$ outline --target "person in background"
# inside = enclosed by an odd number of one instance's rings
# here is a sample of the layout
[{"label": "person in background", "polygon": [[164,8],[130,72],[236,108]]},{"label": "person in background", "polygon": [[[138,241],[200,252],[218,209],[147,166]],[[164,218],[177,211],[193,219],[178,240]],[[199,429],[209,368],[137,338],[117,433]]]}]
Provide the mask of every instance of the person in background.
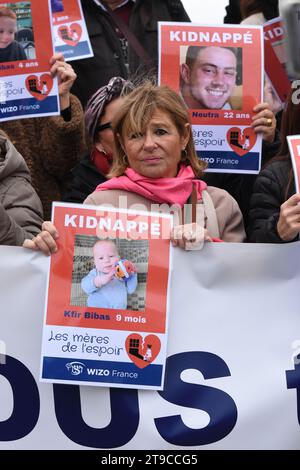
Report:
[{"label": "person in background", "polygon": [[279,13],[278,0],[240,0],[240,10],[242,19],[241,24],[256,25],[260,25],[271,19],[278,17]]},{"label": "person in background", "polygon": [[[126,79],[133,79],[137,77],[156,73],[158,62],[158,21],[191,22],[180,0],[100,0],[82,0],[81,2],[84,16],[93,51],[94,57],[71,62],[78,77],[72,91],[80,100],[84,108],[91,96],[101,87],[107,84],[112,77],[120,76]],[[130,30],[132,40],[127,38],[108,12],[108,7],[112,12],[113,16],[124,23]],[[136,46],[132,45],[138,41],[139,47],[143,50],[142,57],[136,53]]]},{"label": "person in background", "polygon": [[240,9],[240,0],[229,0],[229,4],[228,5],[225,9],[226,9],[226,15],[224,18],[224,24],[238,24],[240,23],[242,19]]},{"label": "person in background", "polygon": [[113,158],[114,138],[111,123],[116,112],[124,101],[124,97],[134,89],[134,84],[119,77],[113,77],[108,84],[100,88],[88,101],[85,112],[85,122],[87,134],[90,142],[90,151],[72,170],[73,177],[67,191],[63,196],[63,200],[67,202],[82,203],[86,198],[96,187],[99,184],[107,180],[106,175],[110,170]]},{"label": "person in background", "polygon": [[249,220],[250,220],[248,241],[252,242],[267,243],[281,243],[295,241],[299,239],[300,226],[300,194],[296,193],[295,184],[288,144],[286,137],[292,135],[296,135],[300,134],[300,105],[298,101],[294,103],[292,97],[294,93],[290,93],[286,107],[283,113],[281,127],[281,146],[277,155],[261,172],[257,178],[255,183],[250,205]]},{"label": "person in background", "polygon": [[3,131],[0,131],[0,232],[0,245],[5,245],[22,246],[25,239],[30,239],[39,233],[42,227],[43,217],[42,205],[36,193],[31,185],[29,170],[23,158],[9,140]]},{"label": "person in background", "polygon": [[61,200],[61,194],[65,191],[70,170],[80,159],[86,148],[84,128],[83,111],[79,100],[69,92],[76,78],[76,75],[71,65],[66,63],[61,53],[57,53],[50,60],[52,76],[57,76],[59,85],[60,115],[56,116],[3,121],[0,126],[8,135],[25,160],[29,168],[32,180],[32,184],[41,199],[46,220],[50,218],[52,202]]}]

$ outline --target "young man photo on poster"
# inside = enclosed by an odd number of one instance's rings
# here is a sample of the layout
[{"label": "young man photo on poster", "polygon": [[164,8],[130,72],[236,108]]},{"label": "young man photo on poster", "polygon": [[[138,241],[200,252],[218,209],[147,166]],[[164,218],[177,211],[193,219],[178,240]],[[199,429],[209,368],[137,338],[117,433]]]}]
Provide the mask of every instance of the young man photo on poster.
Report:
[{"label": "young man photo on poster", "polygon": [[233,105],[231,101],[232,96],[236,94],[240,87],[237,87],[238,63],[238,48],[214,46],[189,46],[186,53],[185,62],[181,64],[180,71],[180,88],[181,94],[188,107],[192,109],[241,109],[241,99]]}]

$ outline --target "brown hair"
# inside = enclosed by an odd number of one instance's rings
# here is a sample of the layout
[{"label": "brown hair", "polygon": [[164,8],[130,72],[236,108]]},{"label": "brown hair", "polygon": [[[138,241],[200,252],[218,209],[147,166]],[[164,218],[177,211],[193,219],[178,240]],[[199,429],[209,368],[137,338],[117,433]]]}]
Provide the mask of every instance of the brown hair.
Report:
[{"label": "brown hair", "polygon": [[12,19],[17,20],[17,16],[16,15],[10,8],[2,6],[0,6],[0,17],[8,17]]},{"label": "brown hair", "polygon": [[[108,176],[109,178],[123,175],[128,165],[127,159],[124,159],[124,151],[121,142],[125,133],[129,130],[134,133],[143,133],[154,113],[157,110],[167,113],[179,132],[180,136],[184,135],[186,131],[186,124],[190,124],[188,112],[184,103],[177,93],[167,86],[157,86],[148,81],[137,88],[126,97],[118,112],[113,120],[113,124],[115,143],[116,148],[112,167]],[[196,176],[200,178],[207,164],[197,157],[191,130],[189,130],[190,134],[186,149],[186,154],[181,162],[191,166]]]},{"label": "brown hair", "polygon": [[186,53],[186,58],[185,62],[189,67],[191,69],[193,68],[194,64],[197,59],[200,52],[201,51],[208,48],[212,47],[216,47],[229,50],[233,53],[237,60],[237,58],[238,48],[233,47],[229,47],[216,45],[217,46],[189,46]]}]

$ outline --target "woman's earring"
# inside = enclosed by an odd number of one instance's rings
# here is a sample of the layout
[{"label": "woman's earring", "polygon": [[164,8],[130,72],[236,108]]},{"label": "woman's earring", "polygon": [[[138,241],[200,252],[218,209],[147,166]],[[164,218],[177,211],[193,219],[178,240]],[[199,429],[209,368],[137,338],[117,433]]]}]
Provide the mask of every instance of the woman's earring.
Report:
[{"label": "woman's earring", "polygon": [[123,160],[124,165],[128,165],[127,155],[125,153],[122,158]]},{"label": "woman's earring", "polygon": [[182,151],[181,162],[184,162],[188,160],[188,157],[186,148],[183,148]]},{"label": "woman's earring", "polygon": [[96,142],[95,145],[95,146],[99,152],[104,153],[102,154],[107,155],[107,153],[104,149],[100,142]]}]

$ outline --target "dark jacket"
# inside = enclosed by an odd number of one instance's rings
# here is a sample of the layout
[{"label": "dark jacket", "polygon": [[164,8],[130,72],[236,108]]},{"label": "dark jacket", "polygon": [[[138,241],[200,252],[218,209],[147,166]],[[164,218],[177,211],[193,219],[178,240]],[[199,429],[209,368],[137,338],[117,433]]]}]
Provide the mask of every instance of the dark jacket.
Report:
[{"label": "dark jacket", "polygon": [[286,160],[277,160],[268,165],[258,176],[254,185],[253,194],[250,203],[249,219],[248,238],[250,242],[269,243],[284,243],[277,233],[277,227],[280,211],[280,206],[290,197],[295,193],[295,188],[293,184],[288,194],[286,194],[290,176],[291,166],[290,161]]},{"label": "dark jacket", "polygon": [[90,158],[90,153],[84,157],[72,170],[72,174],[73,178],[68,189],[63,196],[64,202],[80,203],[82,204],[87,197],[95,190],[96,186],[106,181],[106,177],[99,172]]},{"label": "dark jacket", "polygon": [[229,0],[229,4],[226,8],[226,15],[224,18],[224,23],[231,24],[239,24],[242,20],[240,9],[240,0]]},{"label": "dark jacket", "polygon": [[21,246],[26,238],[31,238],[40,232],[43,220],[42,207],[41,203],[36,193],[32,187],[28,168],[23,158],[17,151],[11,142],[0,135],[0,245],[12,245]]},{"label": "dark jacket", "polygon": [[5,48],[1,48],[0,51],[0,62],[7,62],[23,60],[27,60],[27,57],[25,52],[22,46],[18,42],[14,40],[10,45]]},{"label": "dark jacket", "polygon": [[[246,233],[248,226],[248,216],[251,196],[253,191],[253,186],[258,175],[247,174],[221,173],[205,173],[204,178],[208,185],[218,187],[224,189],[231,194],[238,203],[243,216]],[[277,131],[274,143],[268,143],[263,141],[262,152],[262,167],[275,156],[278,151],[280,145],[279,134]]]},{"label": "dark jacket", "polygon": [[[106,85],[112,76],[120,76],[128,79],[128,73],[125,67],[122,49],[111,20],[108,14],[92,0],[82,0],[82,7],[93,51],[94,57],[71,62],[77,75],[77,79],[71,90],[80,100],[84,106],[89,98],[99,87]],[[153,60],[154,72],[157,68],[158,58],[158,21],[184,21],[189,22],[190,20],[180,0],[137,0],[132,11],[129,25],[131,32],[135,34],[138,39]],[[129,77],[140,75],[146,72],[141,60],[129,45]]]}]

